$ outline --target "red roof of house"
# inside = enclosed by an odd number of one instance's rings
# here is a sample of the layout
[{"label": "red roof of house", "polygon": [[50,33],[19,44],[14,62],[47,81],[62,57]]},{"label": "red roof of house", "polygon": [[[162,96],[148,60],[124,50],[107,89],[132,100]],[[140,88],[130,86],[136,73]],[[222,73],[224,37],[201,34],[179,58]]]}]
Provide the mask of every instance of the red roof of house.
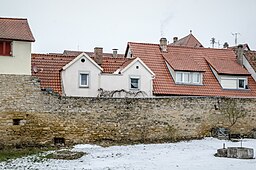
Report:
[{"label": "red roof of house", "polygon": [[237,62],[238,61],[230,59],[216,58],[206,58],[207,62],[216,70],[218,74],[241,75],[250,75],[250,74],[245,68],[240,66]]},{"label": "red roof of house", "polygon": [[[161,53],[159,44],[136,43],[128,42],[128,48],[130,48],[133,57],[139,57],[155,74],[155,78],[153,81],[153,93],[156,95],[175,95],[198,96],[230,96],[249,97],[256,96],[256,84],[252,77],[248,75],[248,85],[249,89],[243,90],[227,90],[223,89],[216,78],[212,72],[206,59],[212,59],[217,57],[219,59],[235,61],[236,57],[235,53],[230,49],[223,49],[201,48],[196,48],[180,46],[176,46],[168,45],[168,53]],[[192,85],[176,84],[171,76],[166,64],[166,60],[169,64],[169,62],[178,69],[185,70],[186,67],[193,71],[199,71],[204,70],[203,75],[203,85]],[[225,71],[236,74],[237,68],[233,67],[242,67],[239,65],[230,64],[232,65],[227,65]],[[169,61],[177,56],[179,58],[184,57],[186,61],[183,66],[180,61],[176,62]],[[239,72],[244,69],[239,68]],[[191,65],[189,61],[193,61]]]},{"label": "red roof of house", "polygon": [[0,18],[0,39],[12,40],[25,41],[34,42],[35,40],[30,29],[27,19],[13,18]]},{"label": "red roof of house", "polygon": [[[63,55],[73,56],[77,56],[82,53],[85,53],[91,57],[93,57],[94,52],[79,51],[65,50],[64,49]],[[113,57],[113,53],[103,53],[103,57],[111,57],[109,58]],[[117,58],[124,58],[124,54],[117,54]]]},{"label": "red roof of house", "polygon": [[[76,55],[71,55],[49,54],[32,54],[32,75],[38,77],[40,80],[40,84],[42,89],[48,88],[52,88],[54,92],[56,92],[60,94],[62,94],[61,81],[60,73],[62,68],[67,64],[77,57]],[[103,57],[103,62],[101,66],[103,69],[103,73],[111,73],[115,72],[118,68],[120,68],[133,60],[134,59],[120,58],[106,57],[104,53],[103,54],[105,57]],[[94,59],[93,56],[92,59]]]},{"label": "red roof of house", "polygon": [[180,46],[195,47],[203,47],[203,45],[196,39],[192,33],[180,39],[175,42],[170,44],[171,45],[176,46]]},{"label": "red roof of house", "polygon": [[254,70],[256,71],[256,51],[244,51],[244,55]]},{"label": "red roof of house", "polygon": [[172,68],[173,70],[178,71],[195,71],[202,72],[206,70],[203,70],[195,60],[193,56],[188,56],[183,54],[179,54],[179,53],[174,54],[171,52],[167,53],[164,53],[163,56],[164,58]]}]

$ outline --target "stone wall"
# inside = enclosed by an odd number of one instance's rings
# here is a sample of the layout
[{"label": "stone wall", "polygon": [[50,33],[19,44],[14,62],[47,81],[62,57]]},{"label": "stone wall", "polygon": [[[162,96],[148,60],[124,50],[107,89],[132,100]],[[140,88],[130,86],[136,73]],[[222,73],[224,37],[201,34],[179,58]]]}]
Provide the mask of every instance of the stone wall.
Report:
[{"label": "stone wall", "polygon": [[91,143],[103,141],[128,143],[137,142],[171,141],[185,138],[185,139],[202,137],[208,134],[211,128],[216,127],[228,127],[230,124],[228,116],[223,113],[221,108],[226,106],[226,102],[230,100],[237,102],[237,106],[245,112],[246,116],[240,119],[232,128],[234,132],[238,131],[247,135],[253,128],[256,128],[256,109],[255,105],[256,99],[240,98],[233,99],[213,97],[179,97],[157,98],[87,98],[62,97],[40,90],[38,79],[28,76],[0,75],[0,143],[6,145],[24,144],[27,145],[50,144],[54,143],[54,138],[64,138],[66,144],[83,143]]}]

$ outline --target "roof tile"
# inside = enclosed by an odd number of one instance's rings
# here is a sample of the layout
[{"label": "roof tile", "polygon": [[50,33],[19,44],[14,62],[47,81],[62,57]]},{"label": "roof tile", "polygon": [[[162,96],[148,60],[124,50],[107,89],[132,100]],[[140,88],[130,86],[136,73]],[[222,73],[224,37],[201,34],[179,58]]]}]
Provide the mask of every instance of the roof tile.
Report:
[{"label": "roof tile", "polygon": [[34,42],[35,40],[29,27],[27,19],[11,18],[0,18],[0,39],[16,40],[25,41]]}]

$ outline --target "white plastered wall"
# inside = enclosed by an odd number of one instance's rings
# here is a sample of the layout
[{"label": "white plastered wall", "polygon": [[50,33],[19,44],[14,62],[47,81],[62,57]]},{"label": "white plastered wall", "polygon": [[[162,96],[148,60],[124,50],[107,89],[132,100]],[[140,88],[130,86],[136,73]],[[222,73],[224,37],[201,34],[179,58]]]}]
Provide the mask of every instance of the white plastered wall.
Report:
[{"label": "white plastered wall", "polygon": [[[63,95],[69,96],[88,97],[95,97],[98,95],[99,83],[99,75],[101,72],[101,70],[95,66],[92,62],[87,59],[86,57],[82,56],[75,62],[66,69],[61,72],[62,80]],[[79,86],[79,76],[80,72],[84,72],[89,73],[89,87],[83,87],[83,88]],[[81,62],[82,57],[84,60],[85,58],[85,62]]]},{"label": "white plastered wall", "polygon": [[138,61],[136,61],[136,62],[121,74],[103,74],[102,73],[100,83],[101,81],[101,88],[104,90],[110,91],[119,90],[123,89],[127,91],[135,91],[131,89],[130,88],[130,77],[140,77],[139,90],[145,92],[149,98],[150,97],[152,96],[153,84],[152,86],[153,75]]},{"label": "white plastered wall", "polygon": [[12,44],[12,56],[0,56],[0,74],[7,74],[26,75],[31,75],[31,42],[15,41],[13,41]]}]

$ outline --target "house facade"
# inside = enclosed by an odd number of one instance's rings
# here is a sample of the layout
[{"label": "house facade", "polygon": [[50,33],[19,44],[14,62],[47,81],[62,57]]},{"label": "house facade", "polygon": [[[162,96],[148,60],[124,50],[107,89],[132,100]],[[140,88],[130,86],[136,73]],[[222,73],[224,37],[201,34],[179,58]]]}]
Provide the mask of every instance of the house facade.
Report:
[{"label": "house facade", "polygon": [[27,19],[11,18],[0,18],[0,74],[6,74],[27,75],[31,75],[31,45],[35,40],[29,27]]},{"label": "house facade", "polygon": [[145,65],[143,61],[138,58],[134,59],[129,59],[121,57],[114,57],[104,53],[102,48],[95,47],[94,53],[88,53],[83,52],[76,56],[69,56],[66,54],[61,55],[39,54],[32,54],[32,67],[34,68],[32,74],[40,79],[41,87],[58,93],[64,96],[89,97],[98,97],[96,96],[105,97],[151,97],[152,95],[154,73]]}]

